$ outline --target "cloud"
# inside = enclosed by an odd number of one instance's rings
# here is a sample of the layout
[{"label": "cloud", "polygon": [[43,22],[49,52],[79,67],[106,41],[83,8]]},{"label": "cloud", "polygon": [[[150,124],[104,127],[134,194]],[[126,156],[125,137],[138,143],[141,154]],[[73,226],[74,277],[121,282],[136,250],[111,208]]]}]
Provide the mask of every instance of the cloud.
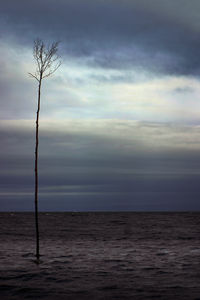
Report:
[{"label": "cloud", "polygon": [[174,92],[183,94],[184,96],[184,94],[193,93],[194,91],[194,89],[192,87],[188,86],[184,87],[178,87],[174,89]]},{"label": "cloud", "polygon": [[73,1],[35,1],[21,1],[17,4],[13,1],[8,1],[3,4],[1,10],[1,36],[12,36],[17,40],[31,46],[33,37],[40,36],[47,40],[58,39],[62,41],[62,55],[67,57],[72,56],[83,59],[89,59],[90,64],[96,65],[106,69],[127,69],[134,67],[139,67],[155,73],[190,75],[199,75],[199,66],[198,55],[199,43],[198,34],[200,27],[198,19],[199,4],[196,0],[191,1],[189,6],[187,1],[168,1],[165,4],[155,0],[145,1],[95,1],[87,0],[83,2],[79,0]]},{"label": "cloud", "polygon": [[[74,118],[91,119],[122,119],[155,122],[175,122],[193,124],[199,123],[199,116],[198,112],[200,108],[199,95],[200,91],[198,79],[185,76],[149,76],[149,72],[132,70],[122,70],[110,69],[106,71],[101,67],[95,67],[84,62],[74,59],[69,59],[67,63],[63,63],[55,75],[48,79],[43,81],[41,105],[41,118],[66,119]],[[1,100],[1,106],[0,119],[31,119],[35,116],[37,104],[37,82],[28,76],[28,72],[33,72],[35,66],[32,57],[32,53],[31,49],[24,47],[16,46],[15,44],[6,42],[1,43],[0,54],[0,61],[2,65],[2,71],[0,75]]]},{"label": "cloud", "polygon": [[[165,157],[169,158],[174,156],[173,161],[181,159],[181,155],[189,156],[192,152],[195,158],[200,148],[198,141],[200,132],[199,126],[184,126],[169,124],[154,123],[118,120],[74,120],[60,121],[44,120],[40,122],[40,157],[44,164],[44,168],[42,172],[47,168],[56,168],[55,164],[59,164],[58,170],[67,167],[78,168],[85,167],[92,168],[120,169],[131,170],[132,173],[139,174],[143,172],[152,173],[159,173],[159,169],[155,162],[161,158]],[[1,121],[1,129],[0,134],[4,147],[0,148],[2,157],[18,156],[20,160],[20,164],[24,160],[28,166],[28,158],[34,155],[34,121],[27,121]],[[169,165],[169,170],[166,163],[163,172],[169,173],[171,168],[171,173],[178,171],[178,166]],[[47,164],[50,159],[52,164]],[[183,172],[180,165],[180,172]],[[183,165],[187,165],[186,161]],[[195,168],[194,172],[198,171]],[[192,170],[187,171],[192,173]]]},{"label": "cloud", "polygon": [[[40,122],[39,173],[41,210],[63,210],[118,209],[168,209],[187,209],[190,203],[195,210],[198,206],[197,199],[200,175],[198,166],[200,149],[199,137],[200,133],[199,126],[179,126],[181,125],[117,120],[83,120],[44,120]],[[0,150],[0,161],[1,165],[0,176],[1,187],[0,200],[4,209],[28,210],[32,209],[32,205],[34,189],[34,120],[0,121],[0,136],[3,146]],[[163,203],[166,199],[169,204]],[[174,203],[170,199],[166,198],[170,196]]]},{"label": "cloud", "polygon": [[35,115],[37,103],[37,83],[26,75],[35,69],[32,54],[33,39],[40,37],[47,43],[56,40],[62,41],[59,48],[63,64],[54,76],[43,82],[41,110],[39,160],[41,209],[60,209],[136,209],[198,208],[199,156],[199,77],[200,64],[198,58],[200,24],[199,19],[199,11],[200,5],[198,1],[174,0],[165,1],[155,0],[137,0],[129,1],[109,0],[105,1],[81,0],[66,1],[62,0],[20,1],[8,0],[1,5],[0,20],[0,63],[1,67],[0,82],[1,95],[0,130],[1,145],[0,154],[1,169],[0,174],[1,190],[0,199],[3,209],[20,208],[32,209],[32,203],[34,180],[34,153]]}]

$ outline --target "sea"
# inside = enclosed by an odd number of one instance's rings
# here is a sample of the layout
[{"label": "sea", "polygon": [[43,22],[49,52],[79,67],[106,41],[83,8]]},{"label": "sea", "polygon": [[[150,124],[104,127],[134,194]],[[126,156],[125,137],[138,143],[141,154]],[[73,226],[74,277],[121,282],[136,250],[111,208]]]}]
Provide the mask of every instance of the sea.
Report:
[{"label": "sea", "polygon": [[36,299],[61,300],[89,300],[130,299],[134,300],[147,299],[200,300],[200,212],[54,212],[39,213],[40,251],[40,264],[35,257],[35,224],[34,213],[30,212],[21,213],[8,212],[0,214],[0,300]]}]

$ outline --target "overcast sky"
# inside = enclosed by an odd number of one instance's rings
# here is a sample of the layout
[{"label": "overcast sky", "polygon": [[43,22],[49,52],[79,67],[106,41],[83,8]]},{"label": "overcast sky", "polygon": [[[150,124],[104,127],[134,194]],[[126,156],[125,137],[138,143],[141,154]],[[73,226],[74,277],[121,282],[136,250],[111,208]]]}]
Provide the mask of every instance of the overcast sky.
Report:
[{"label": "overcast sky", "polygon": [[62,62],[61,66],[52,77],[44,80],[42,89],[39,155],[39,209],[45,211],[132,210],[141,211],[168,210],[200,210],[200,59],[199,55],[200,43],[200,0],[194,0],[83,0],[7,0],[1,1],[0,20],[0,136],[1,140],[0,155],[0,211],[33,210],[34,198],[34,162],[35,122],[37,103],[37,82],[28,76],[28,72],[34,73],[35,67],[32,53],[34,39],[41,38],[48,44],[54,41],[60,41],[59,52]]}]

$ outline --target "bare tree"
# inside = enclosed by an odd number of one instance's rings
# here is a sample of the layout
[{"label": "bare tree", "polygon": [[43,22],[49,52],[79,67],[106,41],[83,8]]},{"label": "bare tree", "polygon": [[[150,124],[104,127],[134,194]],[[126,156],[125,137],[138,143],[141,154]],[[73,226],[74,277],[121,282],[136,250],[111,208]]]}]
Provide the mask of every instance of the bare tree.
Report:
[{"label": "bare tree", "polygon": [[37,102],[36,125],[36,130],[35,153],[35,215],[36,237],[36,254],[37,262],[39,263],[40,252],[39,245],[39,236],[38,213],[38,156],[39,134],[39,118],[40,108],[41,90],[42,80],[50,76],[58,69],[61,64],[59,57],[57,53],[58,49],[58,42],[54,42],[50,45],[46,47],[45,43],[41,40],[37,38],[34,42],[33,52],[33,56],[36,63],[36,69],[34,73],[29,73],[29,75],[35,79],[38,83],[38,97]]}]

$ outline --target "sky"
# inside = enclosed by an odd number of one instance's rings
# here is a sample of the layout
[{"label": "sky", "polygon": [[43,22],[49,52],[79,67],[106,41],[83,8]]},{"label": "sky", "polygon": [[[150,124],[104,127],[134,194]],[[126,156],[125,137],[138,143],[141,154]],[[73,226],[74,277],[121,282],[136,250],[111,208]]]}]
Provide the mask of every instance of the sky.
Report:
[{"label": "sky", "polygon": [[27,74],[34,73],[36,67],[33,57],[33,41],[40,37],[47,45],[59,40],[59,53],[62,63],[59,69],[50,77],[43,80],[41,100],[39,155],[39,211],[189,211],[200,210],[200,61],[199,55],[200,43],[200,0],[194,0],[83,0],[1,0],[0,21],[0,142],[0,211],[30,211],[34,209],[34,167],[35,123],[37,104],[37,82]]}]

